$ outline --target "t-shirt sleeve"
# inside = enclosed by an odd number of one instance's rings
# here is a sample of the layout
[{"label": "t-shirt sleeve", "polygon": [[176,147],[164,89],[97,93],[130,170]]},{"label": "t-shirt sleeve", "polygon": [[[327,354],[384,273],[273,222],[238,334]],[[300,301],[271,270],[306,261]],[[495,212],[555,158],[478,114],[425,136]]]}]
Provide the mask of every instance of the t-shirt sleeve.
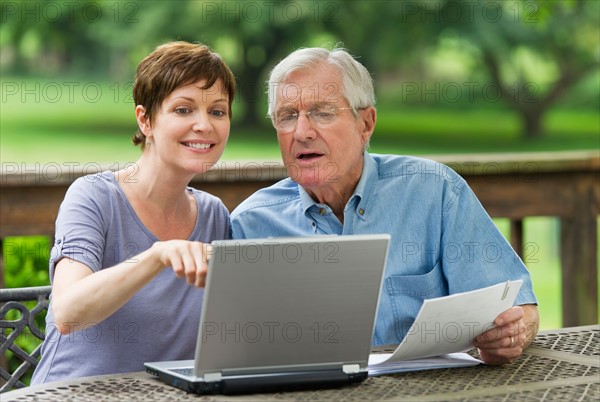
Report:
[{"label": "t-shirt sleeve", "polygon": [[102,263],[105,246],[105,226],[107,210],[108,190],[102,181],[96,176],[87,176],[78,179],[70,186],[59,209],[55,227],[55,239],[50,258],[49,265],[50,278],[53,279],[54,271],[57,263],[65,257],[86,265],[95,273],[102,268]]}]

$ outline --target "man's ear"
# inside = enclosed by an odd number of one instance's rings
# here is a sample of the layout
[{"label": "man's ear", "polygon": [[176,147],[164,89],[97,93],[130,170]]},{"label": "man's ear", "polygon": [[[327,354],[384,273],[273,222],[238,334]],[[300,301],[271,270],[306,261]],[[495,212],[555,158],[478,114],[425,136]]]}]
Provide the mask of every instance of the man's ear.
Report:
[{"label": "man's ear", "polygon": [[135,114],[139,129],[147,137],[151,136],[151,130],[150,121],[146,113],[146,109],[141,105],[137,105],[135,109]]},{"label": "man's ear", "polygon": [[377,116],[376,110],[374,106],[370,106],[365,109],[359,111],[359,115],[362,122],[361,132],[360,133],[362,138],[363,144],[367,143],[370,139],[374,130],[376,122]]}]

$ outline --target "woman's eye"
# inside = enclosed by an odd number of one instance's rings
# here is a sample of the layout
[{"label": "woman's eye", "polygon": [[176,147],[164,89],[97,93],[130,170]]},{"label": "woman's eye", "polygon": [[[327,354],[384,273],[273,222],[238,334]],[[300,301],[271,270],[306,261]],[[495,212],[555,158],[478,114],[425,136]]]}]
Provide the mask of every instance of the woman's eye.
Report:
[{"label": "woman's eye", "polygon": [[211,113],[216,117],[222,117],[226,115],[227,113],[225,111],[219,110],[213,110]]},{"label": "woman's eye", "polygon": [[188,114],[192,111],[189,108],[185,107],[179,107],[175,109],[175,113],[183,115]]}]

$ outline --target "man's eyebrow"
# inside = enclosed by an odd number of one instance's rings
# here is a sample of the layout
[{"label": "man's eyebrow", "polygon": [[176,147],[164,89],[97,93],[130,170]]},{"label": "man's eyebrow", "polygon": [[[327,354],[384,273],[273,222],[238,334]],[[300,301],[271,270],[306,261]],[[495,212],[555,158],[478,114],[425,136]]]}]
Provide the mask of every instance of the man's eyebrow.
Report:
[{"label": "man's eyebrow", "polygon": [[335,102],[319,101],[320,102],[315,102],[311,107],[311,108],[320,107],[336,107],[335,105],[339,104],[339,102]]},{"label": "man's eyebrow", "polygon": [[[306,109],[312,109],[322,107],[336,107],[336,105],[340,103],[338,102],[319,101],[314,103],[309,107]],[[276,110],[276,112],[287,111],[296,111],[299,109],[298,108],[290,106],[282,106]]]}]

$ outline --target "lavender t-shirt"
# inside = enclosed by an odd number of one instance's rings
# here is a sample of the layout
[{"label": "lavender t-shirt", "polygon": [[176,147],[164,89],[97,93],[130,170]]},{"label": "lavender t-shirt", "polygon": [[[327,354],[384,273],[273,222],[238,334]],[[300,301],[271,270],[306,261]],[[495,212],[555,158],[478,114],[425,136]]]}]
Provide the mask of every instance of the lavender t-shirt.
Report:
[{"label": "lavender t-shirt", "polygon": [[[78,377],[144,370],[143,363],[151,361],[193,359],[204,290],[187,285],[185,280],[177,278],[171,269],[166,268],[121,308],[102,322],[95,324],[71,324],[77,331],[62,336],[55,326],[51,307],[46,317],[46,337],[42,347],[42,358],[32,378],[32,385]],[[55,265],[61,258],[67,257],[87,265],[94,273],[122,262],[134,259],[136,255],[149,248],[158,240],[140,221],[111,172],[104,172],[77,179],[70,187],[60,208],[56,223],[55,240],[50,259],[50,277],[53,277]],[[219,199],[207,193],[187,188],[197,201],[198,211],[196,224],[189,239],[209,243],[213,240],[229,238],[229,213]]]}]

